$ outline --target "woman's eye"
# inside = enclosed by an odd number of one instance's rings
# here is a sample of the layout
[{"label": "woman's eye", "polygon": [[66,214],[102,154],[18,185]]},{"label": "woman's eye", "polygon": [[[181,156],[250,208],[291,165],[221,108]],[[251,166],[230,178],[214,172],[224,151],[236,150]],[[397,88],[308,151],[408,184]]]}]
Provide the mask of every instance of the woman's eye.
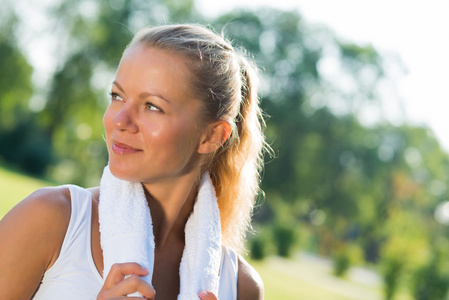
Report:
[{"label": "woman's eye", "polygon": [[110,95],[111,100],[122,101],[124,100],[116,93],[111,92]]},{"label": "woman's eye", "polygon": [[153,111],[157,111],[162,112],[162,110],[158,107],[154,105],[151,103],[147,102],[146,105],[147,109]]}]

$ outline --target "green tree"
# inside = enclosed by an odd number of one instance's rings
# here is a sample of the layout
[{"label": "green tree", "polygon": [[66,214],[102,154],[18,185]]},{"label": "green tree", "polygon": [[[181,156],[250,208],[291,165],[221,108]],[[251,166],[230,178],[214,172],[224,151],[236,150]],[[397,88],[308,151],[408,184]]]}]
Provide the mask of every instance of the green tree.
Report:
[{"label": "green tree", "polygon": [[17,167],[22,169],[27,172],[40,175],[44,174],[47,166],[51,161],[51,150],[48,139],[46,139],[42,127],[36,124],[36,115],[29,109],[29,103],[33,93],[32,75],[33,69],[19,48],[17,38],[15,32],[19,22],[8,0],[2,7],[0,15],[0,89],[2,91],[0,95],[0,160],[12,167]]}]

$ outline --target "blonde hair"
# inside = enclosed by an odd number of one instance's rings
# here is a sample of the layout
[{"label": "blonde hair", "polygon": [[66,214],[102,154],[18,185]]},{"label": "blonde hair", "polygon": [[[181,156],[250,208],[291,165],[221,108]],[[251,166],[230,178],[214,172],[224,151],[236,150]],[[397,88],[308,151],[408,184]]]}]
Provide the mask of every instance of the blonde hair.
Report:
[{"label": "blonde hair", "polygon": [[244,50],[237,52],[227,40],[201,25],[165,25],[152,28],[146,28],[137,33],[128,47],[143,43],[149,46],[174,52],[185,56],[192,75],[189,83],[196,96],[202,101],[204,110],[204,122],[210,122],[223,119],[228,121],[233,129],[230,137],[216,152],[208,156],[201,171],[209,171],[216,191],[221,217],[221,223],[223,238],[223,244],[233,248],[237,251],[242,251],[247,230],[250,226],[251,215],[259,189],[260,179],[260,174],[263,164],[263,149],[267,147],[262,131],[265,125],[262,115],[257,94],[258,82],[257,68],[247,57]]}]

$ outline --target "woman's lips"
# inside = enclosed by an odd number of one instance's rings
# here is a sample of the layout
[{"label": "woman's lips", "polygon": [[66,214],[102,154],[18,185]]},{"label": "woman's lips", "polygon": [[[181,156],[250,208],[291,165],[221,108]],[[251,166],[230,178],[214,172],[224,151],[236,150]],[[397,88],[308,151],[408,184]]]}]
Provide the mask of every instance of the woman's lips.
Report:
[{"label": "woman's lips", "polygon": [[142,151],[142,150],[134,148],[126,144],[114,141],[112,143],[112,151],[117,154],[127,154],[136,153]]}]

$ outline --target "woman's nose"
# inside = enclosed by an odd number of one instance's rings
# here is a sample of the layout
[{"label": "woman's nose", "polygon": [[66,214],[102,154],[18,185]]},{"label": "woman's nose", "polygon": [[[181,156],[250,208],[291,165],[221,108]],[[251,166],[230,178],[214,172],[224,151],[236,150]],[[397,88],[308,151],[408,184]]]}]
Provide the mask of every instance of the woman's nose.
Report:
[{"label": "woman's nose", "polygon": [[136,132],[138,131],[138,127],[136,123],[136,111],[134,111],[133,107],[127,103],[126,104],[121,107],[121,108],[116,114],[113,119],[113,123],[116,128],[122,131],[128,131],[132,133]]}]

